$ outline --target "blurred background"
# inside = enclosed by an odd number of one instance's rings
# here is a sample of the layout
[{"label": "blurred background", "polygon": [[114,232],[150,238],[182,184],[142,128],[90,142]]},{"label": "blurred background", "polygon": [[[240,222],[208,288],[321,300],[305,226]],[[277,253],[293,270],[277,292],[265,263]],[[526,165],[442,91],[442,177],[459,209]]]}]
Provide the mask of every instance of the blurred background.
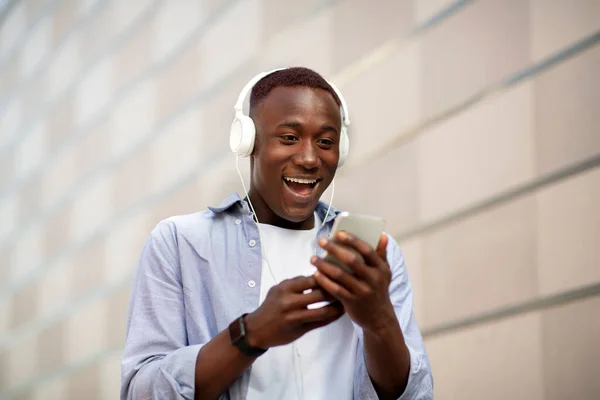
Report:
[{"label": "blurred background", "polygon": [[298,1],[256,0],[3,0],[0,11],[0,399],[117,399],[120,385],[120,366],[132,273],[149,231],[164,217],[202,210],[241,188],[228,147],[228,134],[237,95],[247,80],[260,71],[293,64],[311,67],[339,86],[348,103],[352,120],[350,159],[338,175],[334,205],[347,210],[384,216],[404,251],[414,288],[416,314],[433,364],[436,399],[599,399],[600,389],[600,0],[320,0]]}]

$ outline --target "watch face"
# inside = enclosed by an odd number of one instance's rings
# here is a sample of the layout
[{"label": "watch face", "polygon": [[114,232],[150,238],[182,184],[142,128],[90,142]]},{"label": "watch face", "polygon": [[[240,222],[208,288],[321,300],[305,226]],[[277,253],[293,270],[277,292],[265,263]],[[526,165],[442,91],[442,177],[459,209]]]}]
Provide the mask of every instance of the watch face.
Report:
[{"label": "watch face", "polygon": [[236,343],[244,339],[245,333],[245,331],[242,318],[238,318],[230,324],[229,328],[230,338],[232,343]]}]

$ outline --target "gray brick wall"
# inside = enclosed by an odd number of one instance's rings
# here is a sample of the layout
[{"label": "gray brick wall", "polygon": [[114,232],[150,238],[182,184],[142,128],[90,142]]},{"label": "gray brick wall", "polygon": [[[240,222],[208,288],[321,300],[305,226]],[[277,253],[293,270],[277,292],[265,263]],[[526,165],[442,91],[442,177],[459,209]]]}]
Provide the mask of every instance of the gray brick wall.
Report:
[{"label": "gray brick wall", "polygon": [[487,399],[591,399],[600,396],[600,382],[592,371],[600,371],[600,245],[600,2],[593,0],[382,0],[313,0],[293,3],[271,0],[11,0],[0,11],[0,399],[117,399],[130,278],[142,245],[153,225],[166,216],[196,211],[241,188],[227,143],[232,107],[243,84],[257,72],[286,64],[312,67],[337,84],[346,97],[352,118],[350,159],[337,178],[335,205],[351,211],[381,214],[404,250],[415,293],[415,310],[429,350],[436,383],[436,398]]}]

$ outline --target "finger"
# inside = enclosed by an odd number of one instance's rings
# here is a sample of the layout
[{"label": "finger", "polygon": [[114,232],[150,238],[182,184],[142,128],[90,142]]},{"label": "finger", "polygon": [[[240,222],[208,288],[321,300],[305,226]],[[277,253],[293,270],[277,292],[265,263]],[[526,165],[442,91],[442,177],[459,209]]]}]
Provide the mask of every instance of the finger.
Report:
[{"label": "finger", "polygon": [[287,291],[295,293],[302,293],[308,289],[312,289],[319,288],[313,276],[299,276],[294,278],[293,278],[282,281],[280,285]]},{"label": "finger", "polygon": [[349,246],[357,250],[362,256],[364,260],[367,265],[376,267],[381,265],[384,261],[373,247],[372,247],[366,242],[354,235],[345,231],[341,231],[336,235],[336,239],[340,241],[344,245]]},{"label": "finger", "polygon": [[344,315],[343,311],[339,313],[331,317],[321,321],[311,322],[304,324],[303,325],[303,332],[305,333],[310,331],[330,324],[330,323],[334,322]]},{"label": "finger", "polygon": [[336,317],[344,312],[343,306],[339,302],[335,302],[328,305],[324,306],[320,308],[312,309],[304,309],[295,311],[290,314],[290,320],[295,323],[299,323],[303,324],[310,323],[326,321]]},{"label": "finger", "polygon": [[384,260],[387,261],[387,247],[389,239],[387,235],[384,232],[380,237],[376,251],[379,256]]},{"label": "finger", "polygon": [[333,297],[338,300],[343,301],[349,302],[354,300],[354,295],[348,291],[345,287],[331,279],[324,273],[318,270],[313,275],[320,286]]},{"label": "finger", "polygon": [[336,258],[351,269],[359,277],[368,281],[371,272],[366,264],[364,259],[360,253],[353,249],[338,243],[325,237],[319,239],[319,243],[323,249],[324,249],[332,256]]},{"label": "finger", "polygon": [[308,305],[324,301],[330,301],[334,300],[332,296],[320,288],[315,288],[311,292],[302,294],[297,296],[296,303],[297,307],[307,307]]},{"label": "finger", "polygon": [[352,295],[359,295],[363,294],[369,290],[369,285],[364,281],[349,273],[345,270],[319,257],[314,256],[310,259],[319,272],[323,274],[329,279],[335,283],[338,284],[345,289]]}]

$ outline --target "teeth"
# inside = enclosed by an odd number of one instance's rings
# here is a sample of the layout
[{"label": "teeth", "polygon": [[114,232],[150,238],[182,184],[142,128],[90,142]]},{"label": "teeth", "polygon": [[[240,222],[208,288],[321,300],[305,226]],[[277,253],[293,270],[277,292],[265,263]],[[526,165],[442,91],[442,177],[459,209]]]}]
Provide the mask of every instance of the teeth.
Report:
[{"label": "teeth", "polygon": [[317,180],[305,179],[296,178],[284,177],[285,180],[291,182],[305,184],[313,184],[317,182]]}]

